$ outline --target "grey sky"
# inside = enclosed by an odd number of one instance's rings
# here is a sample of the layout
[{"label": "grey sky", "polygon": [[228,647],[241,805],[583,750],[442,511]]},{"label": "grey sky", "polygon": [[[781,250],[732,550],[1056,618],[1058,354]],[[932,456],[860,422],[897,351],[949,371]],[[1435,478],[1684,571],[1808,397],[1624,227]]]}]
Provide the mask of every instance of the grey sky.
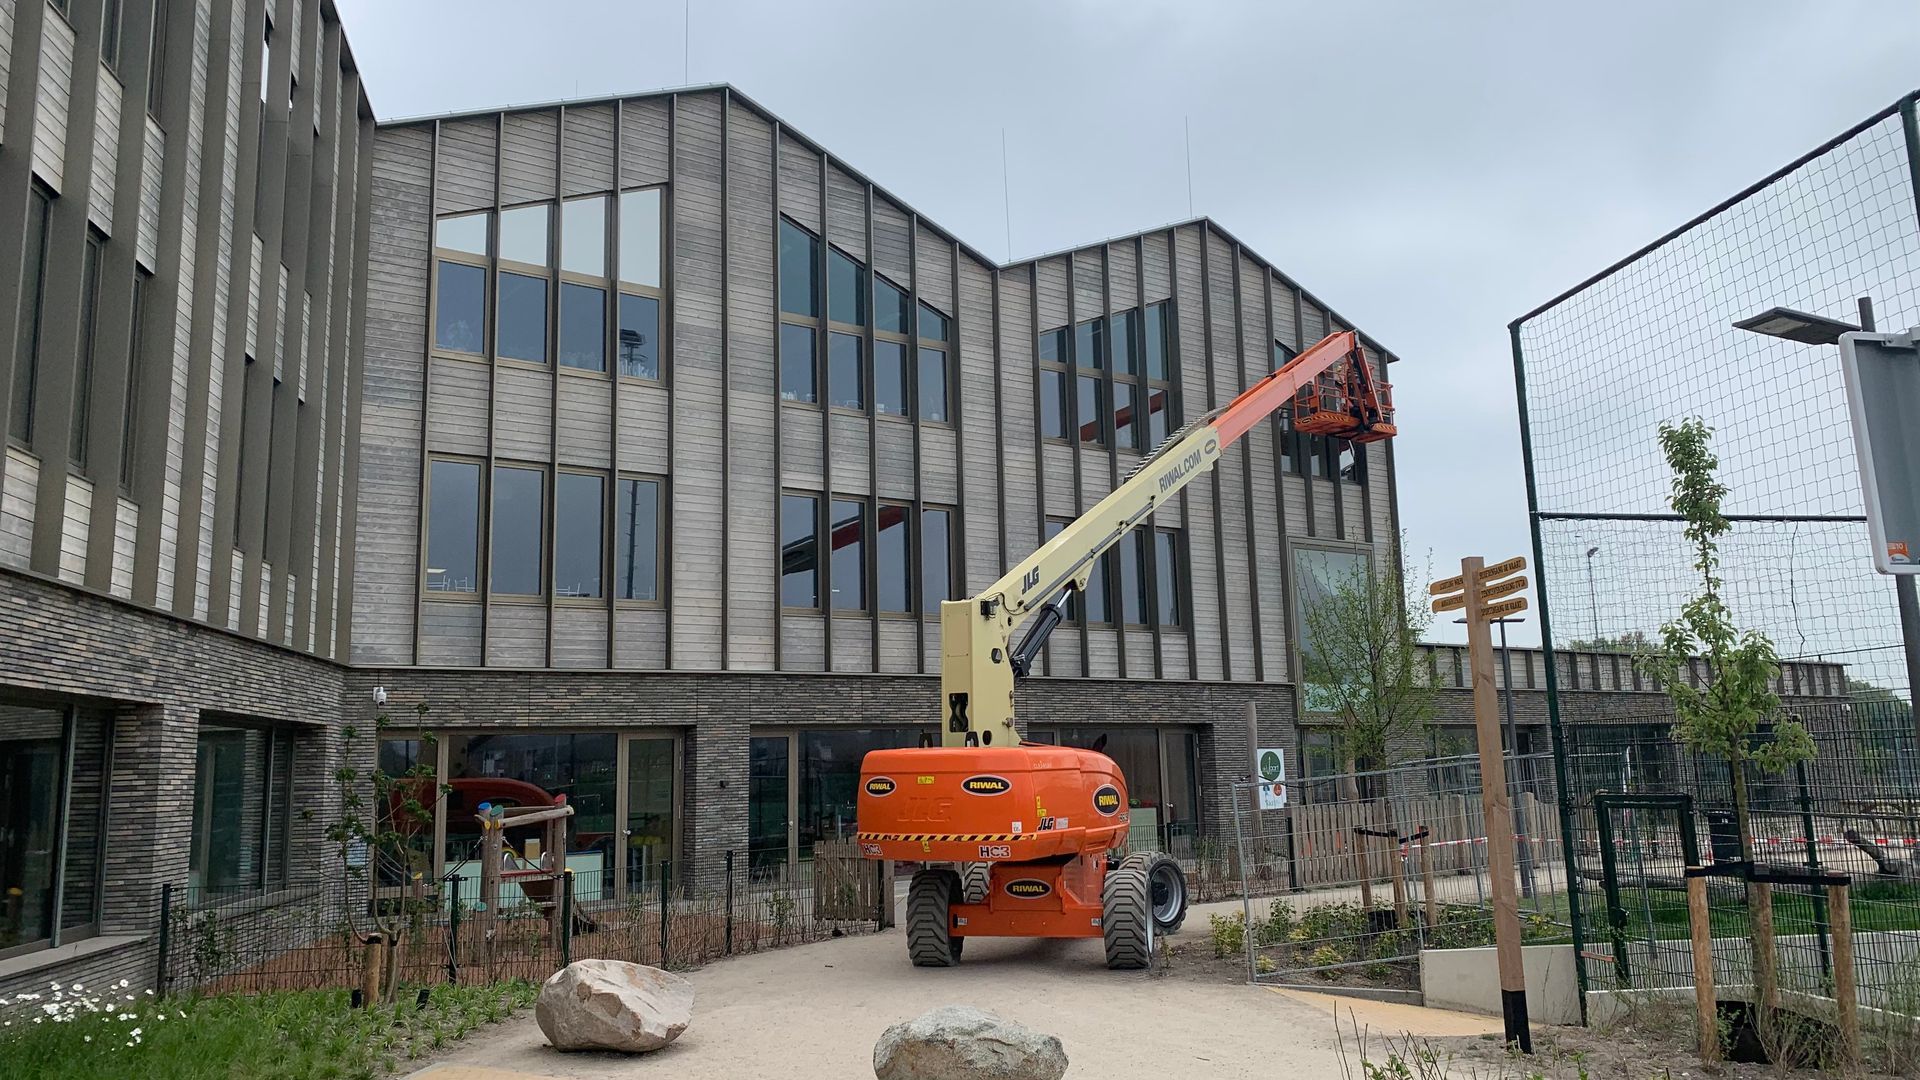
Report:
[{"label": "grey sky", "polygon": [[382,119],[729,81],[984,253],[1007,254],[999,155],[1003,128],[1010,156],[1012,253],[1026,256],[1189,217],[1182,117],[1191,118],[1193,211],[1211,216],[1395,351],[1402,519],[1416,560],[1430,550],[1438,572],[1468,553],[1496,559],[1528,550],[1506,322],[1920,84],[1920,6],[1911,1],[1787,3],[1498,3],[1089,0],[947,2],[693,0],[688,36],[681,1],[503,3],[498,0],[337,0],[376,111]]}]

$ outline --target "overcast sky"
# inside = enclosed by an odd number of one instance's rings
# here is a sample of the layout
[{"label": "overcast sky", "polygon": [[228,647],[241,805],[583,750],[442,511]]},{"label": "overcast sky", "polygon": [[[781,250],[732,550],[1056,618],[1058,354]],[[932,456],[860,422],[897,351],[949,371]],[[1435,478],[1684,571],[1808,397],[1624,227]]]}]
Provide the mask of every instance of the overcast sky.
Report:
[{"label": "overcast sky", "polygon": [[[1008,255],[1025,257],[1191,216],[1182,121],[1191,125],[1191,212],[1209,215],[1395,352],[1401,515],[1415,559],[1443,568],[1472,553],[1494,560],[1529,550],[1506,323],[1920,84],[1920,5],[1913,2],[1716,2],[1496,3],[1107,0],[824,0],[698,0],[632,1],[336,0],[377,115],[383,119],[727,81],[986,254]],[[1001,198],[1002,132],[1012,197]]]}]

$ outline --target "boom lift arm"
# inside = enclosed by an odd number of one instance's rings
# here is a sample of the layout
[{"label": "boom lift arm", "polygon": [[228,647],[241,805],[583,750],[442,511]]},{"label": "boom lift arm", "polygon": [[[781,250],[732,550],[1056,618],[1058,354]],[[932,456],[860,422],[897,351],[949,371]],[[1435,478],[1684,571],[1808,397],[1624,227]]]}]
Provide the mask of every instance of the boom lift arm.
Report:
[{"label": "boom lift arm", "polygon": [[[1374,379],[1355,332],[1345,331],[1327,336],[1238,396],[1231,403],[1186,425],[1145,458],[1118,487],[976,597],[942,603],[942,692],[947,714],[941,737],[942,746],[1019,745],[1013,702],[1013,681],[1026,675],[1051,631],[1063,620],[1070,591],[1084,590],[1099,559],[1173,496],[1216,464],[1226,448],[1280,407],[1294,403],[1297,415],[1312,417],[1312,430],[1365,442],[1395,435],[1388,387]],[[1017,629],[1031,618],[1032,626],[1016,647],[1012,642]]]}]

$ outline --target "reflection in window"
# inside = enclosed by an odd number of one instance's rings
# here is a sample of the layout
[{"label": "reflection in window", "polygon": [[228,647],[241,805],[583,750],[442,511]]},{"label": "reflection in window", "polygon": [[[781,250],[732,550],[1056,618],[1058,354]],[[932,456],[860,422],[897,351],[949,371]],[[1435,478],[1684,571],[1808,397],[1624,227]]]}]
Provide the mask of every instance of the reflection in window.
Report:
[{"label": "reflection in window", "polygon": [[615,562],[616,596],[621,599],[648,601],[659,601],[659,535],[661,482],[652,479],[622,478],[619,483],[616,513],[614,558]]},{"label": "reflection in window", "polygon": [[194,817],[190,842],[189,887],[202,892],[194,900],[213,901],[220,892],[284,883],[285,879],[294,758],[292,738],[278,729],[229,726],[203,720],[199,731],[196,756]]},{"label": "reflection in window", "polygon": [[1104,320],[1096,318],[1076,325],[1074,332],[1074,353],[1075,365],[1079,367],[1098,369],[1105,366],[1105,343]]},{"label": "reflection in window", "polygon": [[541,203],[504,210],[500,215],[499,258],[543,268],[549,265],[549,251],[550,203]]},{"label": "reflection in window", "polygon": [[834,322],[858,326],[866,326],[866,268],[838,250],[830,247],[828,272],[829,319]]},{"label": "reflection in window", "polygon": [[485,269],[444,260],[439,263],[436,327],[436,346],[441,349],[479,354],[484,351],[483,335],[485,323]]},{"label": "reflection in window", "polygon": [[954,598],[954,577],[951,544],[951,510],[927,507],[921,513],[921,591],[922,595],[921,610],[927,614],[938,616],[940,602]]},{"label": "reflection in window", "polygon": [[1065,439],[1070,425],[1066,413],[1067,402],[1065,388],[1067,375],[1062,371],[1042,370],[1040,374],[1040,407],[1042,436],[1051,439]]},{"label": "reflection in window", "polygon": [[909,534],[911,507],[892,503],[883,503],[878,507],[876,527],[876,547],[879,611],[903,614],[912,610],[912,588]]},{"label": "reflection in window", "polygon": [[606,224],[607,200],[604,195],[568,200],[562,209],[561,262],[564,271],[600,278],[606,276]]},{"label": "reflection in window", "polygon": [[1038,341],[1038,358],[1043,363],[1066,364],[1069,348],[1067,331],[1063,328],[1040,334]]},{"label": "reflection in window", "polygon": [[1170,529],[1157,529],[1154,533],[1154,546],[1157,616],[1159,624],[1165,626],[1178,626],[1184,624],[1184,613],[1180,602],[1181,588],[1180,532]]},{"label": "reflection in window", "polygon": [[1144,312],[1144,331],[1143,342],[1146,372],[1150,380],[1167,381],[1171,379],[1169,358],[1172,352],[1171,325],[1171,313],[1168,301],[1163,301],[1147,307]]},{"label": "reflection in window", "polygon": [[1082,375],[1077,378],[1078,390],[1078,408],[1079,438],[1081,442],[1093,444],[1104,444],[1103,420],[1105,389],[1099,375]]},{"label": "reflection in window", "polygon": [[[511,806],[550,805],[562,795],[575,812],[567,821],[566,864],[576,871],[576,899],[601,888],[613,863],[611,846],[617,837],[615,810],[617,779],[617,735],[610,733],[517,733],[457,734],[446,737],[448,793],[444,799],[448,872],[461,878],[462,896],[478,896],[480,831],[475,812],[481,803]],[[542,823],[505,831],[506,843],[521,851],[527,839],[544,839],[546,824]],[[502,905],[526,903],[516,885],[502,884]]]},{"label": "reflection in window", "polygon": [[1294,589],[1298,632],[1302,657],[1310,665],[1317,656],[1317,649],[1309,615],[1333,597],[1344,587],[1359,580],[1366,572],[1366,557],[1358,552],[1297,548],[1294,555]]},{"label": "reflection in window", "polygon": [[856,827],[855,813],[862,760],[870,750],[918,746],[923,729],[908,727],[888,728],[813,730],[797,732],[793,739],[799,744],[798,777],[799,816],[795,824],[796,841],[804,859],[810,856],[816,843],[849,840]]},{"label": "reflection in window", "polygon": [[817,401],[816,381],[817,377],[815,351],[816,333],[812,326],[784,322],[780,327],[779,358],[782,400],[813,403]]},{"label": "reflection in window", "polygon": [[544,544],[544,472],[538,469],[496,465],[493,480],[493,514],[490,568],[491,592],[495,594],[541,596]]},{"label": "reflection in window", "polygon": [[828,334],[828,385],[831,405],[838,407],[864,411],[864,377],[862,361],[864,342],[859,335],[835,331]]},{"label": "reflection in window", "polygon": [[[1157,727],[1143,726],[1061,727],[1058,733],[1059,744],[1064,746],[1091,749],[1096,747],[1118,765],[1125,780],[1130,810],[1135,812],[1160,810],[1163,803],[1160,772],[1160,732]],[[1158,813],[1133,818],[1137,827],[1151,823],[1155,832],[1162,823]]]},{"label": "reflection in window", "polygon": [[509,272],[499,274],[499,324],[497,330],[497,349],[499,357],[544,364],[546,360],[547,283],[545,279]]},{"label": "reflection in window", "polygon": [[1365,446],[1347,440],[1338,438],[1330,440],[1338,449],[1337,463],[1338,475],[1342,481],[1357,485],[1364,485],[1366,469]]},{"label": "reflection in window", "polygon": [[919,337],[928,340],[945,342],[948,338],[948,318],[925,303],[920,303],[919,308]]},{"label": "reflection in window", "polygon": [[657,188],[624,192],[620,195],[619,212],[618,276],[621,281],[651,288],[661,287],[661,246],[662,224],[661,191]]},{"label": "reflection in window", "polygon": [[1169,393],[1165,388],[1155,387],[1148,391],[1148,441],[1146,445],[1148,449],[1156,448],[1167,439],[1169,433],[1168,416],[1170,405]]},{"label": "reflection in window", "polygon": [[949,379],[945,351],[920,346],[917,351],[919,359],[918,373],[919,415],[921,419],[938,422],[948,422],[947,405]]},{"label": "reflection in window", "polygon": [[659,316],[659,300],[654,297],[623,293],[619,298],[618,354],[621,374],[629,378],[660,379]]},{"label": "reflection in window", "polygon": [[875,408],[879,414],[905,417],[911,415],[907,402],[906,346],[900,342],[876,338],[874,347]]},{"label": "reflection in window", "polygon": [[1084,599],[1087,621],[1094,624],[1107,624],[1112,622],[1111,608],[1110,571],[1114,556],[1110,550],[1093,563]]},{"label": "reflection in window", "polygon": [[819,608],[818,577],[818,500],[815,496],[786,494],[782,496],[780,526],[782,569],[781,587],[783,607]]},{"label": "reflection in window", "polygon": [[904,335],[909,334],[910,305],[907,293],[882,276],[874,276],[875,302],[875,330]]},{"label": "reflection in window", "polygon": [[28,948],[88,936],[97,922],[99,898],[97,886],[103,852],[103,800],[108,787],[105,718],[82,710],[70,717],[67,710],[0,701],[0,956]]},{"label": "reflection in window", "polygon": [[1133,360],[1135,333],[1137,328],[1138,312],[1134,309],[1111,315],[1112,327],[1107,342],[1110,353],[1112,369],[1118,374],[1133,374],[1135,369]]},{"label": "reflection in window", "polygon": [[1116,379],[1113,385],[1115,446],[1126,448],[1136,447],[1136,429],[1133,405],[1134,388],[1131,383]]},{"label": "reflection in window", "polygon": [[1144,553],[1146,548],[1147,532],[1136,530],[1126,535],[1118,546],[1119,581],[1122,621],[1129,626],[1145,626],[1148,619],[1148,601]]},{"label": "reflection in window", "polygon": [[834,499],[832,503],[831,525],[833,609],[860,612],[866,609],[865,564],[866,502],[855,499]]},{"label": "reflection in window", "polygon": [[442,217],[435,223],[435,246],[441,249],[484,257],[488,254],[488,228],[492,212],[481,211],[471,213]]},{"label": "reflection in window", "polygon": [[434,459],[430,465],[427,563],[425,587],[428,591],[471,594],[478,590],[479,491],[480,465],[474,462]]},{"label": "reflection in window", "polygon": [[787,864],[789,844],[789,735],[755,736],[750,739],[748,788],[749,812],[749,866],[752,871],[773,871]]},{"label": "reflection in window", "polygon": [[783,217],[779,227],[779,279],[781,312],[816,318],[819,313],[818,252],[819,241],[813,234]]},{"label": "reflection in window", "polygon": [[554,562],[555,597],[601,597],[602,550],[604,494],[602,478],[596,475],[561,471],[556,482],[556,532]]},{"label": "reflection in window", "polygon": [[568,281],[561,285],[560,362],[562,366],[604,373],[605,290]]}]

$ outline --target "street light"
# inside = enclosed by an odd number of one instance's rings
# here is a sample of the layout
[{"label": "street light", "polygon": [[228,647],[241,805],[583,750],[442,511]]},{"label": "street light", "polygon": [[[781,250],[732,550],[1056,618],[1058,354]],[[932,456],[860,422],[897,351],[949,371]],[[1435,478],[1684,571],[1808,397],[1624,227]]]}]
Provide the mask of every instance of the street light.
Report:
[{"label": "street light", "polygon": [[1597,545],[1589,547],[1585,553],[1590,603],[1590,635],[1592,640],[1597,643],[1599,638],[1597,623],[1597,601],[1594,583],[1593,566],[1593,557],[1602,549]]},{"label": "street light", "polygon": [[[1778,307],[1733,324],[1737,328],[1805,344],[1836,345],[1842,334],[1859,331],[1873,332],[1875,325],[1872,298],[1863,296],[1857,299],[1859,325]],[[1911,575],[1895,575],[1896,592],[1906,663],[1910,702],[1920,691],[1920,599]],[[1916,731],[1920,733],[1920,708],[1914,711]]]}]

